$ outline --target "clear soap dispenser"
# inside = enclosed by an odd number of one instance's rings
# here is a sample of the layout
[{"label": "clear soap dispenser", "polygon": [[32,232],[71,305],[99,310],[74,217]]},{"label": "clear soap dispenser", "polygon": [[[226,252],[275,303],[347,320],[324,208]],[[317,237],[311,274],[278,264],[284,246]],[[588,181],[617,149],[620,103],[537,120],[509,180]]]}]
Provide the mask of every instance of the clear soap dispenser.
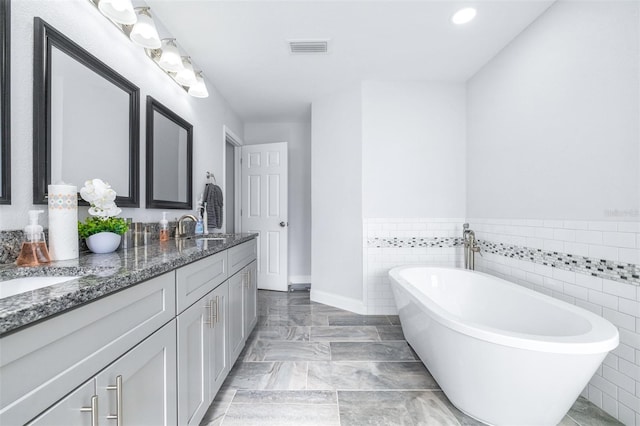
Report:
[{"label": "clear soap dispenser", "polygon": [[170,233],[168,223],[167,216],[166,218],[167,212],[163,212],[163,218],[160,220],[159,225],[160,225],[159,238],[160,241],[168,241],[170,237]]},{"label": "clear soap dispenser", "polygon": [[24,229],[24,239],[21,246],[21,251],[15,263],[19,266],[36,266],[42,264],[50,263],[50,257],[48,251],[42,226],[38,224],[38,216],[45,211],[41,210],[31,210],[28,212],[29,218],[29,224]]}]

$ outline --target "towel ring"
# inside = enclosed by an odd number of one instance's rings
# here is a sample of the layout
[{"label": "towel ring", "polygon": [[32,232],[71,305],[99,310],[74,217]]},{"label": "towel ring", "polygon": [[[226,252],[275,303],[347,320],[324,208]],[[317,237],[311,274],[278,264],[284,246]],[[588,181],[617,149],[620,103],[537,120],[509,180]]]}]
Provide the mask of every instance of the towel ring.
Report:
[{"label": "towel ring", "polygon": [[206,171],[206,177],[209,182],[210,182],[212,178],[214,184],[217,183],[216,180],[215,175],[211,172]]}]

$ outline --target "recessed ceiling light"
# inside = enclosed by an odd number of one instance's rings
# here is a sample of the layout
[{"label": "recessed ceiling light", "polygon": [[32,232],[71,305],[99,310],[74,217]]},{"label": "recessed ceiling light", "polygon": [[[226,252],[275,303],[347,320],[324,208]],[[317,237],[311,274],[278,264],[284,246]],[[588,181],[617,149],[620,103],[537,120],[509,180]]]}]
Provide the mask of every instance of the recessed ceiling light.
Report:
[{"label": "recessed ceiling light", "polygon": [[458,11],[453,15],[451,19],[453,23],[459,25],[467,23],[474,19],[476,15],[476,9],[472,8],[463,8]]}]

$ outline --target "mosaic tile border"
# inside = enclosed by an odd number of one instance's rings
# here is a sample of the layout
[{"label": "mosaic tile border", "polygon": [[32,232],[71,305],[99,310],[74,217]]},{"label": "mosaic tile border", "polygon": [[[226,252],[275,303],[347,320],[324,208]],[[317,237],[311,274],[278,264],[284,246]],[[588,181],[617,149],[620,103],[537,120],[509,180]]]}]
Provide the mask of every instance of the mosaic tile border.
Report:
[{"label": "mosaic tile border", "polygon": [[385,237],[373,237],[367,239],[367,248],[427,248],[431,247],[446,248],[462,246],[462,238],[458,237]]},{"label": "mosaic tile border", "polygon": [[599,259],[539,249],[480,240],[479,244],[483,252],[499,255],[565,270],[581,273],[597,277],[615,281],[640,285],[640,265],[617,262],[603,259]]},{"label": "mosaic tile border", "polygon": [[[576,272],[615,281],[640,285],[640,265],[612,261],[540,249],[479,240],[479,244],[483,252],[526,261],[569,271]],[[393,249],[412,248],[447,248],[460,247],[464,244],[462,238],[458,237],[373,237],[366,240],[366,248],[389,248]]]}]

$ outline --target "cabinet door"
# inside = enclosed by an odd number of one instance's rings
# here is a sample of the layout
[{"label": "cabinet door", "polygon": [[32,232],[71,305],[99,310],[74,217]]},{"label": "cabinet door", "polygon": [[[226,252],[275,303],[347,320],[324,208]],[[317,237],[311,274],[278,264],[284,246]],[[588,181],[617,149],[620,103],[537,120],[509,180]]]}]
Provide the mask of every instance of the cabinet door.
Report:
[{"label": "cabinet door", "polygon": [[246,280],[244,302],[244,319],[245,333],[246,339],[250,335],[257,322],[257,293],[258,285],[257,262],[255,260],[245,268],[246,274]]},{"label": "cabinet door", "polygon": [[141,426],[146,425],[152,426],[173,425],[177,423],[176,394],[176,321],[173,320],[167,324],[120,358],[96,377],[96,382],[100,406],[100,416],[99,421],[101,425],[116,425],[116,424]]},{"label": "cabinet door", "polygon": [[177,316],[177,337],[178,345],[177,349],[178,377],[178,425],[185,425],[198,424],[207,409],[209,404],[208,383],[210,350],[211,350],[209,325],[213,308],[210,304],[211,302],[208,295]]},{"label": "cabinet door", "polygon": [[227,281],[210,293],[210,297],[214,307],[214,321],[211,330],[212,342],[211,340],[210,360],[211,372],[209,376],[209,391],[212,399],[220,388],[229,370],[229,362],[227,346],[228,342],[227,323],[228,325],[228,306],[229,286]]},{"label": "cabinet door", "polygon": [[99,407],[96,392],[95,379],[91,379],[52,407],[39,416],[33,421],[28,423],[29,426],[87,426],[89,425],[96,426],[97,421],[97,417],[94,417],[92,422],[92,416],[97,416]]},{"label": "cabinet door", "polygon": [[246,276],[242,271],[234,275],[228,280],[229,288],[228,315],[229,351],[229,361],[232,366],[242,350],[246,339],[244,321],[244,299]]}]

